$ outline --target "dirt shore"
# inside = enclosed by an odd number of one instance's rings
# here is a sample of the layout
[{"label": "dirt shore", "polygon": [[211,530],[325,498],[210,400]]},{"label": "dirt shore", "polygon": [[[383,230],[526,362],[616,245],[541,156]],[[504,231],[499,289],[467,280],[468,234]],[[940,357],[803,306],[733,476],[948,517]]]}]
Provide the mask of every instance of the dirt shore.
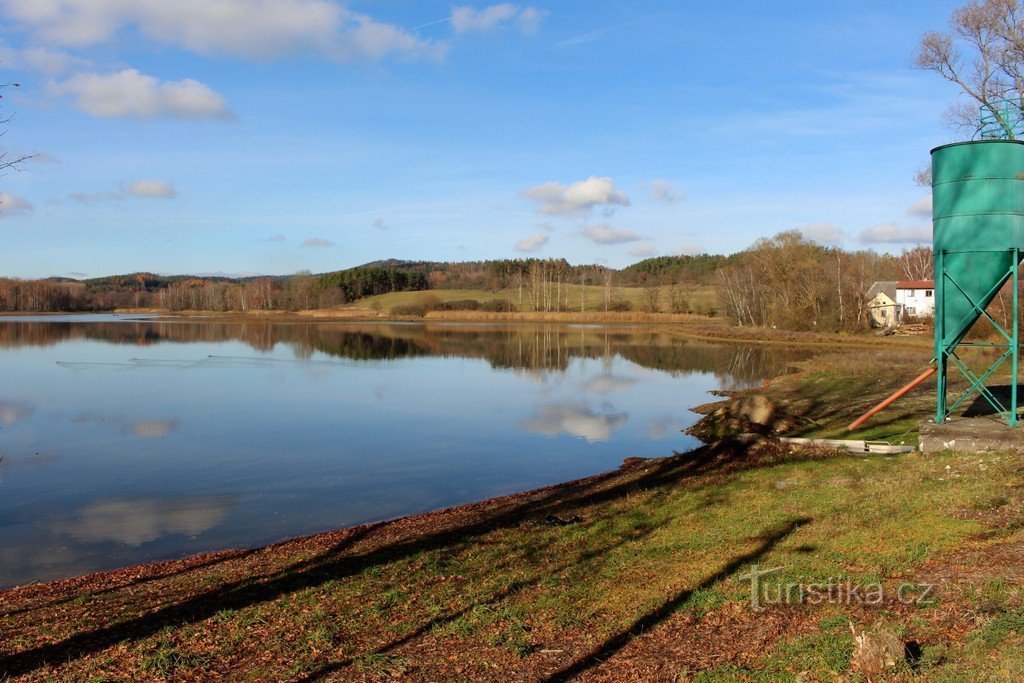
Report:
[{"label": "dirt shore", "polygon": [[[322,534],[250,550],[235,550],[0,591],[0,676],[15,680],[411,680],[464,680],[926,681],[1024,680],[1024,456],[1009,454],[863,457],[823,450],[790,448],[767,435],[753,436],[733,412],[745,397],[759,396],[799,434],[826,434],[885,393],[919,362],[922,350],[871,346],[825,352],[761,387],[707,406],[707,429],[721,432],[716,443],[689,453],[651,460],[628,460],[619,470],[568,483],[440,511]],[[921,413],[913,401],[870,427],[900,431]],[[771,583],[754,603],[750,577],[757,567],[770,568]],[[877,589],[878,601],[850,599]],[[821,597],[823,585],[846,587]]]}]

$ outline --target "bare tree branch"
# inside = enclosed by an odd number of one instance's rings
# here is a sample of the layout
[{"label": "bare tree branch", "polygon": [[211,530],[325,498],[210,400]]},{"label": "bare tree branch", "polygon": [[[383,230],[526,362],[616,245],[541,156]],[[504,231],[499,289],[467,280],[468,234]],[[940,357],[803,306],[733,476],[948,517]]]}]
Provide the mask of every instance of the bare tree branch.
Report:
[{"label": "bare tree branch", "polygon": [[[20,171],[23,163],[39,155],[37,154],[12,154],[5,150],[0,149],[0,177],[4,176],[6,171],[11,169]],[[16,88],[20,87],[20,83],[0,83],[0,90],[12,87]],[[9,116],[0,120],[0,126],[4,126],[13,120],[14,116]],[[0,137],[6,134],[6,129],[0,132]],[[0,100],[4,96],[0,94]]]}]

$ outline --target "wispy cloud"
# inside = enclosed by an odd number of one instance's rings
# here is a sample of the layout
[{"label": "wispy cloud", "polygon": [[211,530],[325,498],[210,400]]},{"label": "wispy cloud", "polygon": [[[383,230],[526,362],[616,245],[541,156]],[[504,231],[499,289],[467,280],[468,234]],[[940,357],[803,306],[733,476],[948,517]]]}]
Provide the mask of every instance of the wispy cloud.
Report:
[{"label": "wispy cloud", "polygon": [[335,246],[335,242],[323,237],[313,237],[305,240],[302,244],[306,247],[310,247],[319,248]]},{"label": "wispy cloud", "polygon": [[823,245],[830,245],[835,244],[842,240],[844,236],[843,230],[830,223],[814,223],[797,228],[803,234],[805,238]]},{"label": "wispy cloud", "polygon": [[588,226],[580,233],[585,237],[596,244],[607,245],[611,245],[639,241],[643,239],[640,235],[628,229],[616,228],[607,223],[602,223]]},{"label": "wispy cloud", "polygon": [[121,193],[116,191],[103,191],[93,193],[77,192],[67,195],[67,199],[73,202],[84,204],[90,204],[109,201],[123,201],[125,196]]},{"label": "wispy cloud", "polygon": [[930,220],[932,217],[932,196],[926,196],[912,203],[907,209],[907,214],[913,218],[926,219]]},{"label": "wispy cloud", "polygon": [[529,34],[535,33],[544,17],[548,13],[533,7],[524,7],[511,3],[500,3],[478,10],[468,6],[453,7],[451,17],[452,26],[457,34],[462,34],[474,32],[485,32],[506,24],[513,24],[524,33]]},{"label": "wispy cloud", "polygon": [[148,199],[154,198],[171,199],[176,197],[177,193],[173,185],[169,182],[157,179],[144,179],[128,183],[120,183],[120,190],[112,190],[89,193],[85,192],[77,192],[67,195],[67,199],[76,203],[89,204],[111,201],[122,201],[129,197],[134,197]]},{"label": "wispy cloud", "polygon": [[516,251],[531,253],[537,252],[549,242],[549,236],[543,233],[537,233],[537,234],[517,240],[514,246]]},{"label": "wispy cloud", "polygon": [[650,181],[650,195],[653,200],[671,203],[679,202],[685,199],[685,194],[671,182],[663,179]]},{"label": "wispy cloud", "polygon": [[25,213],[34,209],[33,205],[26,199],[18,197],[6,192],[0,192],[0,217],[15,215]]},{"label": "wispy cloud", "polygon": [[932,242],[932,232],[930,228],[918,226],[900,227],[894,223],[886,223],[862,230],[859,236],[860,241],[866,243],[905,244],[923,244]]},{"label": "wispy cloud", "polygon": [[132,196],[151,198],[175,198],[177,194],[175,187],[170,183],[166,181],[157,179],[145,179],[133,182],[125,186],[125,191]]},{"label": "wispy cloud", "polygon": [[629,249],[628,253],[633,256],[644,258],[653,256],[657,253],[657,249],[653,243],[646,243],[642,244],[639,244]]}]

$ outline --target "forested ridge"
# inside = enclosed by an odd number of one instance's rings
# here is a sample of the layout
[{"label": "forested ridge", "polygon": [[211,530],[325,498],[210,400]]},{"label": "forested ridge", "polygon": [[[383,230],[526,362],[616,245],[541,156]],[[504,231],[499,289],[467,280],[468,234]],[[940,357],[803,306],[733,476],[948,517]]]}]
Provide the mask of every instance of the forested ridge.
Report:
[{"label": "forested ridge", "polygon": [[[504,306],[487,310],[552,311],[580,310],[580,303],[570,304],[570,293],[585,286],[603,292],[590,300],[591,310],[627,310],[632,306],[648,312],[692,312],[686,301],[687,287],[715,288],[718,304],[704,314],[727,316],[734,324],[799,329],[857,329],[867,326],[867,289],[876,281],[931,278],[931,250],[922,246],[894,255],[865,250],[854,251],[818,244],[795,230],[759,240],[746,250],[730,255],[700,254],[648,258],[618,270],[597,264],[572,265],[565,259],[511,259],[459,262],[384,260],[330,272],[234,278],[223,276],[163,275],[144,272],[77,280],[56,277],[37,280],[0,278],[0,311],[101,311],[122,308],[155,308],[169,310],[251,311],[332,308],[380,294],[437,290],[469,290],[505,294]],[[642,294],[631,303],[615,298],[620,288],[641,288]],[[474,299],[427,307],[461,307],[476,310]]]}]

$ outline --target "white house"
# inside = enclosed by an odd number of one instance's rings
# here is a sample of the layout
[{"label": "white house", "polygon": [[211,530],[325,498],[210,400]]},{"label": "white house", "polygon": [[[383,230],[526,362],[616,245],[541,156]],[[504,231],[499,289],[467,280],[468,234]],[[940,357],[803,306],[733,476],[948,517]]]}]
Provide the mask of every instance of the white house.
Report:
[{"label": "white house", "polygon": [[896,302],[901,308],[903,316],[911,318],[930,318],[935,316],[934,280],[920,280],[918,281],[899,281],[896,285]]},{"label": "white house", "polygon": [[934,281],[886,281],[874,283],[866,295],[871,324],[876,327],[894,327],[903,323],[906,318],[915,318],[934,317],[935,308],[934,299]]}]

